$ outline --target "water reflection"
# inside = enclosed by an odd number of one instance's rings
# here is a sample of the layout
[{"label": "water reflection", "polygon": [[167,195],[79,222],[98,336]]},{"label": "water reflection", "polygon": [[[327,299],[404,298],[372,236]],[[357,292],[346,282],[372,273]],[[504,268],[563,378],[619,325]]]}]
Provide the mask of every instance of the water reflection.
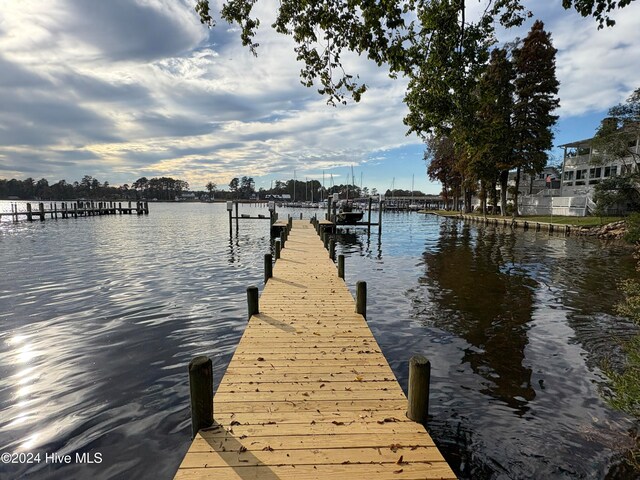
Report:
[{"label": "water reflection", "polygon": [[513,268],[513,245],[512,236],[496,230],[472,230],[468,225],[461,228],[456,224],[443,224],[439,243],[435,250],[429,248],[423,255],[428,275],[419,280],[430,288],[432,302],[436,305],[434,325],[452,332],[469,343],[469,347],[465,348],[462,361],[469,364],[474,372],[485,379],[483,392],[501,400],[511,407],[519,415],[523,415],[528,409],[525,404],[536,396],[531,384],[532,370],[524,365],[528,325],[532,318],[534,291],[537,283]]}]

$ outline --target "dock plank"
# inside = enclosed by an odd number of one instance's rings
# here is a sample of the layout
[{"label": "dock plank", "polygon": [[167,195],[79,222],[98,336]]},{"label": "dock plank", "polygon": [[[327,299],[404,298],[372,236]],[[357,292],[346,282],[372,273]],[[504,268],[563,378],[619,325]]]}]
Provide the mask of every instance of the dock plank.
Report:
[{"label": "dock plank", "polygon": [[303,221],[293,221],[293,228],[260,298],[260,313],[251,317],[214,397],[214,426],[198,433],[177,472],[175,479],[344,479],[455,479],[454,474],[422,425],[409,421],[406,416],[407,400],[364,318],[355,312],[355,302],[311,225]]}]

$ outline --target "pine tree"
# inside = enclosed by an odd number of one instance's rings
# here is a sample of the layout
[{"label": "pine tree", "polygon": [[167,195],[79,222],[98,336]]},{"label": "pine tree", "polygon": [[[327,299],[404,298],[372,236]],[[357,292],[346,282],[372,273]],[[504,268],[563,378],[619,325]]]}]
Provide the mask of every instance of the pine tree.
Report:
[{"label": "pine tree", "polygon": [[560,105],[557,96],[559,83],[556,77],[555,57],[557,50],[553,47],[550,34],[544,30],[544,24],[538,20],[534,24],[520,47],[515,49],[513,54],[516,73],[515,85],[516,95],[516,102],[514,106],[513,129],[515,144],[514,166],[516,170],[516,189],[514,207],[516,216],[520,175],[523,171],[532,175],[541,172],[546,165],[548,157],[547,152],[552,147],[553,135],[552,127],[559,117],[550,113]]}]

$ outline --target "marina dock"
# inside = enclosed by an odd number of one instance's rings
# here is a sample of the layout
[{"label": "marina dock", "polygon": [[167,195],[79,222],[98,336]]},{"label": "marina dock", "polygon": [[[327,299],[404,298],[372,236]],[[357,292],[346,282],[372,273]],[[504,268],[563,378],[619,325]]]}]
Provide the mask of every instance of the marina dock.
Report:
[{"label": "marina dock", "polygon": [[[366,322],[366,300],[362,300],[360,283],[356,303],[312,225],[306,221],[294,220],[273,268],[270,254],[265,257],[265,286],[259,301],[255,287],[248,288],[249,322],[212,401],[213,413],[205,428],[193,427],[197,433],[176,474],[175,479],[328,479],[452,479],[456,477],[422,424],[408,419],[407,410],[412,409]],[[205,370],[211,375],[211,365],[205,357],[198,357]],[[198,386],[191,382],[192,406]],[[204,389],[211,393],[212,385],[204,381]],[[340,263],[344,277],[344,256]]]}]

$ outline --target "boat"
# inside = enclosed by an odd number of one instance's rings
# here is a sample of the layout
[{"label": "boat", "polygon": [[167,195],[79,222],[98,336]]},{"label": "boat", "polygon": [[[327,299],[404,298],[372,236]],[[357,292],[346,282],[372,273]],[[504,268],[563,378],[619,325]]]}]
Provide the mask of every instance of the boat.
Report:
[{"label": "boat", "polygon": [[364,212],[352,203],[348,202],[342,202],[338,205],[338,209],[336,213],[335,223],[341,225],[354,225],[358,222],[363,219]]}]

